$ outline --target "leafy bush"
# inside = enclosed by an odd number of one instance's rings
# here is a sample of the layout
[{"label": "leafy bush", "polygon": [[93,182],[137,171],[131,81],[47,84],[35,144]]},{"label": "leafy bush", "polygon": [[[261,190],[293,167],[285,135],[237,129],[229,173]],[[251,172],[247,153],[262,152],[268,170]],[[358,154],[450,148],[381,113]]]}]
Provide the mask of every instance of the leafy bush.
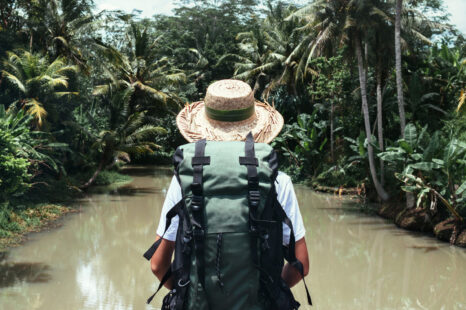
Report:
[{"label": "leafy bush", "polygon": [[297,122],[290,124],[286,124],[281,134],[272,142],[272,146],[280,153],[287,167],[294,167],[289,169],[292,175],[299,178],[307,175],[311,175],[316,172],[322,163],[324,155],[322,151],[327,142],[326,131],[328,126],[327,121],[321,119],[319,115],[320,111],[320,105],[316,105],[316,107],[311,115],[302,113],[298,115]]},{"label": "leafy bush", "polygon": [[[17,195],[24,193],[27,189],[29,187],[28,182],[30,176],[28,173],[29,162],[23,158],[15,158],[15,155],[7,150],[0,150],[0,201],[4,201],[8,200],[9,196],[14,194]],[[4,142],[5,138],[4,132],[0,131],[0,145]]]},{"label": "leafy bush", "polygon": [[[13,194],[18,195],[27,190],[28,186],[28,181],[31,177],[28,170],[30,164],[27,159],[18,157],[19,149],[18,142],[14,135],[15,133],[10,130],[6,124],[5,119],[0,116],[0,202],[5,201]],[[1,110],[4,106],[0,106]]]},{"label": "leafy bush", "polygon": [[427,125],[419,131],[414,124],[408,124],[405,129],[405,138],[397,141],[395,146],[388,147],[386,151],[378,155],[397,171],[396,176],[402,183],[402,190],[417,193],[417,206],[429,207],[434,210],[440,202],[454,215],[459,217],[458,210],[464,214],[466,201],[466,141],[459,140],[456,136],[461,134],[457,131],[451,130],[435,131],[432,135],[427,132]]}]

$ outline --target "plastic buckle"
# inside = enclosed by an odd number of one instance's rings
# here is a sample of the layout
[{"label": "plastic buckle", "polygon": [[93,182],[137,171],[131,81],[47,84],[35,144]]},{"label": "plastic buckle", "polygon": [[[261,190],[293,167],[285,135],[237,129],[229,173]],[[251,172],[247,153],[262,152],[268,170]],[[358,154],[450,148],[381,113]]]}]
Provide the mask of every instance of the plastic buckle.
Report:
[{"label": "plastic buckle", "polygon": [[192,209],[195,211],[199,211],[203,203],[203,196],[193,195],[192,198]]},{"label": "plastic buckle", "polygon": [[188,244],[192,239],[193,233],[191,230],[189,230],[185,232],[183,238],[183,242],[184,244]]},{"label": "plastic buckle", "polygon": [[259,205],[260,199],[260,191],[256,190],[253,190],[249,191],[249,201],[251,205],[251,206],[256,207]]},{"label": "plastic buckle", "polygon": [[193,195],[197,195],[196,194],[200,195],[202,192],[202,184],[200,183],[192,183],[191,185],[191,189],[193,193]]}]

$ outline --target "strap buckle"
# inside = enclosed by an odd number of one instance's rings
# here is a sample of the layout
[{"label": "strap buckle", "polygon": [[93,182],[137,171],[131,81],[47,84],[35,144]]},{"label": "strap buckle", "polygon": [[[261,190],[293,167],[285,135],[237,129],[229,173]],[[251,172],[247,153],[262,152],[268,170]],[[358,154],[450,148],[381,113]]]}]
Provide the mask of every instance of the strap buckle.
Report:
[{"label": "strap buckle", "polygon": [[186,244],[187,244],[192,240],[193,232],[190,230],[186,231],[185,232],[183,238],[183,243]]},{"label": "strap buckle", "polygon": [[260,191],[256,190],[250,190],[249,193],[249,201],[251,206],[256,207],[259,205],[260,199]]},{"label": "strap buckle", "polygon": [[203,196],[195,195],[195,193],[192,197],[191,202],[192,200],[192,207],[194,211],[199,211],[203,203]]}]

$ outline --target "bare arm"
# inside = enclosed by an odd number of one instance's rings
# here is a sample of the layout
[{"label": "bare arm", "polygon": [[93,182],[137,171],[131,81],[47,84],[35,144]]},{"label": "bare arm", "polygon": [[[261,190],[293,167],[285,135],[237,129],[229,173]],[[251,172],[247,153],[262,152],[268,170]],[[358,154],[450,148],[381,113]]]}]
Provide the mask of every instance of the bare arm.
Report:
[{"label": "bare arm", "polygon": [[[296,240],[295,249],[295,254],[297,259],[302,262],[303,266],[304,274],[305,277],[309,271],[309,261],[308,252],[305,239],[304,237],[297,241]],[[281,276],[285,282],[290,288],[297,284],[302,278],[298,271],[294,267],[287,263],[283,268]]]},{"label": "bare arm", "polygon": [[[163,277],[170,267],[173,253],[176,242],[163,239],[159,247],[155,252],[150,261],[151,269],[155,276],[161,281]],[[170,290],[172,287],[172,277],[163,285]],[[156,240],[160,240],[160,236],[156,236]]]}]

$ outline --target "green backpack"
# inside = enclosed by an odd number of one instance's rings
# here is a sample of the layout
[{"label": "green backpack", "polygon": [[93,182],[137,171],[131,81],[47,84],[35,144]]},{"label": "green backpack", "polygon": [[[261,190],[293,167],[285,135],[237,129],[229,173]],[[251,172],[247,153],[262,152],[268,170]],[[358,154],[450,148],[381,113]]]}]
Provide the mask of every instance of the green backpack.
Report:
[{"label": "green backpack", "polygon": [[[294,298],[289,288],[281,278],[281,274],[285,258],[303,275],[303,264],[296,259],[294,234],[291,222],[277,200],[275,181],[278,172],[276,154],[268,144],[254,142],[250,133],[245,142],[236,141],[224,142],[202,140],[181,146],[176,151],[174,157],[175,174],[181,187],[183,198],[166,215],[166,232],[174,216],[179,216],[179,223],[175,245],[175,255],[171,267],[161,281],[157,290],[147,301],[149,303],[157,292],[169,278],[173,276],[173,288],[164,299],[162,309],[178,310],[187,309],[206,310],[210,309],[241,310],[257,310],[268,309],[285,310],[298,309],[299,304]],[[290,241],[288,246],[283,246],[283,223],[290,227]],[[150,260],[162,239],[158,239],[144,255],[146,259]],[[307,286],[306,288],[308,303],[312,305]]]}]

